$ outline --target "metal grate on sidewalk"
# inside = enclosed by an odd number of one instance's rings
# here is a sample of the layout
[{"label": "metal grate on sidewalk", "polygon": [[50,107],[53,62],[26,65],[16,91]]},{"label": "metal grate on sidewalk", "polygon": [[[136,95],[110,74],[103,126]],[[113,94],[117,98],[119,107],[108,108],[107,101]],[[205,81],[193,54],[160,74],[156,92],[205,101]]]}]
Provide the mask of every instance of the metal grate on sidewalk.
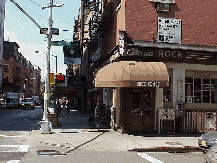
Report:
[{"label": "metal grate on sidewalk", "polygon": [[24,156],[25,158],[25,156],[27,152],[0,152],[0,161],[2,161],[7,160],[5,161],[14,160],[21,160]]}]

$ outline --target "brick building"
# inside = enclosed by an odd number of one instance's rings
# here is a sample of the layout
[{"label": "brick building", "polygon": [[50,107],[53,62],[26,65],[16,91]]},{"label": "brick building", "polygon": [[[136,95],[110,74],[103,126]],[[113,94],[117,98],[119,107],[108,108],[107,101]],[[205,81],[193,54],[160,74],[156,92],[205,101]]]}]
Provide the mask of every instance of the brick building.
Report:
[{"label": "brick building", "polygon": [[3,81],[3,93],[10,92],[15,92],[23,94],[26,97],[31,97],[31,96],[36,94],[40,94],[40,86],[41,80],[40,82],[41,77],[40,72],[41,71],[39,67],[35,70],[34,67],[29,60],[28,62],[25,57],[19,52],[18,51],[19,45],[15,42],[10,42],[4,41],[4,46],[2,63],[3,69],[2,75]]},{"label": "brick building", "polygon": [[[179,132],[191,133],[196,132],[205,132],[211,129],[216,129],[217,87],[217,69],[216,65],[217,61],[216,36],[216,23],[217,13],[215,9],[217,5],[214,0],[207,2],[202,1],[164,0],[109,0],[99,1],[81,1],[81,8],[79,18],[80,28],[80,39],[82,50],[82,55],[81,75],[88,77],[88,84],[84,103],[90,101],[93,105],[96,101],[100,101],[103,106],[103,121],[108,124],[110,109],[112,105],[116,108],[113,128],[125,133],[139,132],[146,133]],[[91,111],[91,109],[86,106],[87,110]],[[97,8],[100,10],[93,10]]]}]

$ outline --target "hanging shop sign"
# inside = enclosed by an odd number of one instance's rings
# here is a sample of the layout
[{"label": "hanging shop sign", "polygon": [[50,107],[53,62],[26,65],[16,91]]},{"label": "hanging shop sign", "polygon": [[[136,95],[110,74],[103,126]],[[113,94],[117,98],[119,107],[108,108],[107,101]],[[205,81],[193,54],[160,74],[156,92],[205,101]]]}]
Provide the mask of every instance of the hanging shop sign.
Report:
[{"label": "hanging shop sign", "polygon": [[124,34],[125,32],[123,31],[119,31],[119,51],[120,55],[124,55],[124,43],[125,45],[124,40]]},{"label": "hanging shop sign", "polygon": [[120,55],[119,50],[117,49],[113,51],[113,54],[110,58],[110,63],[112,63],[115,59],[116,61],[116,57],[117,59]]}]

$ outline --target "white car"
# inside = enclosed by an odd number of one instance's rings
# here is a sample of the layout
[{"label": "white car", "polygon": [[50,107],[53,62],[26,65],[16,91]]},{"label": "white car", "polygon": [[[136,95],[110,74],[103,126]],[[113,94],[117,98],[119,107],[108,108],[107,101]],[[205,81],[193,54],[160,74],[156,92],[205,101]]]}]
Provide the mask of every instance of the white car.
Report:
[{"label": "white car", "polygon": [[35,105],[34,100],[33,98],[26,98],[21,102],[22,108],[23,109],[28,109],[26,108],[35,109]]}]

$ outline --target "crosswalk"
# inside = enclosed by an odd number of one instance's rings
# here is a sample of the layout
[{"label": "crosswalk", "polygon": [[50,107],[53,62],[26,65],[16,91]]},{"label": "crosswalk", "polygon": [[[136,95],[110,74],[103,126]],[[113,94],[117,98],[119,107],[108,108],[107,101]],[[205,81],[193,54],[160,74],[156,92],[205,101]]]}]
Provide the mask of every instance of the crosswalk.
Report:
[{"label": "crosswalk", "polygon": [[[16,163],[20,162],[20,161],[27,153],[27,151],[29,147],[29,145],[18,145],[6,144],[2,145],[1,143],[0,147],[1,151],[0,149],[0,161],[6,161],[6,163]],[[6,138],[13,137],[11,138],[18,137],[23,137],[21,136],[5,135],[0,135],[0,137]]]},{"label": "crosswalk", "polygon": [[145,153],[137,153],[139,156],[143,158],[152,163],[165,163],[161,161]]}]

